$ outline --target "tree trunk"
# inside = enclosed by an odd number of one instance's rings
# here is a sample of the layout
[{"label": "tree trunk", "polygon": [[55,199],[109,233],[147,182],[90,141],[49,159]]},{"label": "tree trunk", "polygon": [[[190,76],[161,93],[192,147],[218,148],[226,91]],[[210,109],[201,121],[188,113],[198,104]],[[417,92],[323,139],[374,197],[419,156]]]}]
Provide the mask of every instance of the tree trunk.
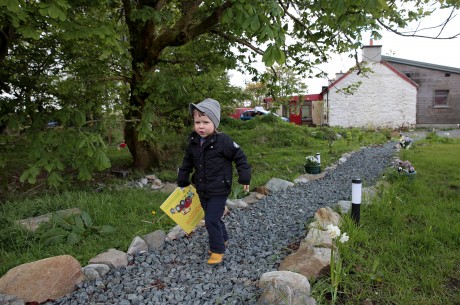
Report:
[{"label": "tree trunk", "polygon": [[162,155],[160,151],[156,147],[152,147],[147,141],[139,141],[139,133],[136,129],[136,121],[141,120],[141,116],[139,112],[132,112],[126,116],[128,122],[127,122],[124,129],[124,133],[125,141],[130,152],[133,158],[133,167],[138,170],[146,172],[158,166],[160,163]]},{"label": "tree trunk", "polygon": [[148,170],[152,167],[158,166],[165,156],[161,149],[146,141],[139,141],[139,133],[135,128],[142,119],[142,110],[149,95],[143,87],[146,75],[155,69],[163,50],[168,47],[178,47],[184,45],[199,36],[209,31],[214,25],[218,24],[224,12],[233,5],[233,1],[226,1],[209,13],[207,17],[195,24],[194,16],[200,7],[201,1],[178,1],[182,5],[187,5],[181,9],[182,13],[173,26],[160,31],[159,25],[152,20],[144,21],[139,18],[132,19],[132,12],[136,9],[144,9],[148,7],[159,12],[168,1],[137,1],[124,0],[122,1],[129,33],[130,51],[132,58],[132,74],[131,85],[130,109],[126,115],[125,138],[126,143],[133,157],[135,169]]}]

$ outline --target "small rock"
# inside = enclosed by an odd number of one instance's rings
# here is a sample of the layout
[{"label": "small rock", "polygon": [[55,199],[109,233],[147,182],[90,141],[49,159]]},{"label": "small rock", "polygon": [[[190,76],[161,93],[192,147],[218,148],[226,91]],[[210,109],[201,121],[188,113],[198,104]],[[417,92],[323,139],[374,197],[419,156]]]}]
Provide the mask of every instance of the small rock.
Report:
[{"label": "small rock", "polygon": [[365,305],[373,305],[373,302],[368,298],[364,300],[362,304]]},{"label": "small rock", "polygon": [[256,197],[256,199],[260,200],[266,197],[265,195],[258,193],[257,193],[255,197]]},{"label": "small rock", "polygon": [[347,214],[349,211],[351,207],[351,201],[345,200],[341,200],[337,202],[336,206],[338,206],[339,210],[340,210],[342,215]]},{"label": "small rock", "polygon": [[88,280],[94,280],[100,278],[106,274],[110,271],[110,267],[108,265],[104,264],[90,264],[82,268],[82,271],[85,275]]},{"label": "small rock", "polygon": [[251,192],[246,196],[241,199],[241,200],[248,204],[252,204],[257,202],[258,201],[262,198],[266,196],[262,194],[257,192]]},{"label": "small rock", "polygon": [[311,247],[319,246],[323,247],[332,248],[332,240],[329,235],[326,231],[315,228],[311,228],[308,232],[307,236],[303,239],[300,245],[301,248],[310,246]]},{"label": "small rock", "polygon": [[122,267],[126,267],[128,263],[127,254],[124,252],[114,249],[109,249],[109,250],[103,253],[102,253],[91,259],[90,259],[89,263],[94,264],[105,264],[111,267],[112,268]]},{"label": "small rock", "polygon": [[286,190],[289,188],[294,186],[294,183],[284,180],[277,178],[272,178],[267,182],[266,187],[271,192],[285,191]]},{"label": "small rock", "polygon": [[167,235],[166,240],[169,241],[175,240],[180,238],[186,235],[186,233],[180,226],[176,225],[177,226],[173,227]]},{"label": "small rock", "polygon": [[163,248],[165,241],[166,237],[166,233],[162,230],[157,230],[142,237],[145,242],[150,250],[159,250],[159,249]]},{"label": "small rock", "polygon": [[341,218],[339,214],[335,212],[329,207],[324,207],[317,210],[314,215],[316,222],[320,227],[324,229],[326,228],[328,224],[332,224],[336,226],[338,226],[340,222]]},{"label": "small rock", "polygon": [[127,254],[130,255],[136,255],[144,253],[148,251],[148,246],[146,242],[141,238],[138,236],[136,236],[132,241],[128,249]]},{"label": "small rock", "polygon": [[162,189],[160,190],[163,192],[167,193],[171,193],[177,188],[177,184],[173,183],[165,183]]},{"label": "small rock", "polygon": [[[48,213],[46,214],[16,221],[18,224],[31,231],[35,231],[40,225],[41,224],[45,222],[49,222],[52,216],[52,213]],[[69,208],[71,209],[61,210],[56,212],[56,214],[60,217],[64,218],[75,215],[80,215],[82,211],[78,208]]]},{"label": "small rock", "polygon": [[231,208],[244,208],[248,207],[248,204],[244,201],[240,199],[236,199],[234,200],[227,200],[226,205]]}]

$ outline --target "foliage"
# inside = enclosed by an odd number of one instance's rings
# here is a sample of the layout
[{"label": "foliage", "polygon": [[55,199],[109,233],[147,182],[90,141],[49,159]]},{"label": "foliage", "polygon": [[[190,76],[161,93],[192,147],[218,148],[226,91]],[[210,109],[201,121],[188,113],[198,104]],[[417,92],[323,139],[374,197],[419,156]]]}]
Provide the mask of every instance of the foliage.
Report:
[{"label": "foliage", "polygon": [[244,92],[248,94],[251,102],[251,107],[259,106],[263,99],[264,98],[269,95],[269,92],[265,84],[261,82],[256,82],[258,83],[250,83],[245,86]]},{"label": "foliage", "polygon": [[339,246],[349,240],[349,237],[346,232],[341,234],[340,228],[334,225],[330,224],[326,227],[326,231],[332,241],[330,260],[330,273],[331,289],[331,293],[332,297],[331,304],[336,304],[337,300],[337,295],[339,286],[342,282],[343,278],[346,274],[343,269],[343,264],[339,251]]},{"label": "foliage", "polygon": [[84,238],[91,234],[112,234],[116,232],[116,228],[110,225],[94,226],[90,215],[86,211],[82,211],[80,214],[65,218],[57,213],[53,213],[49,223],[42,224],[36,232],[40,235],[39,239],[45,246],[62,244],[64,242],[72,246],[78,244]]},{"label": "foliage", "polygon": [[306,94],[306,86],[302,83],[300,74],[299,76],[295,70],[287,66],[282,66],[276,65],[268,69],[261,77],[262,81],[266,84],[267,95],[273,97],[273,103],[272,107],[277,108],[283,105],[287,107],[289,104],[291,96]]},{"label": "foliage", "polygon": [[304,166],[310,167],[317,166],[319,165],[318,161],[315,156],[311,156],[311,155],[306,157],[306,162],[305,160]]},{"label": "foliage", "polygon": [[[21,132],[33,142],[37,133],[44,130],[48,121],[58,121],[68,137],[77,137],[88,143],[87,138],[105,137],[116,120],[123,120],[124,136],[136,169],[146,171],[159,166],[169,158],[168,151],[178,149],[178,143],[171,143],[170,133],[182,133],[189,120],[186,105],[210,96],[222,102],[223,108],[240,103],[246,96],[229,84],[226,70],[236,68],[252,74],[257,71],[251,65],[259,55],[268,67],[276,67],[290,75],[289,88],[297,86],[295,77],[316,76],[312,68],[328,60],[330,52],[342,53],[361,49],[362,32],[369,31],[377,39],[382,28],[396,30],[404,27],[411,21],[427,17],[438,8],[458,8],[458,2],[404,1],[402,6],[379,1],[361,1],[350,3],[342,1],[322,2],[242,0],[234,1],[180,1],[151,3],[143,1],[78,1],[55,0],[45,1],[1,0],[0,23],[2,31],[0,47],[0,87],[1,93],[0,132]],[[64,176],[61,164],[45,168],[45,164],[61,162],[65,169],[72,168],[72,144],[65,143],[69,156],[60,155],[50,162],[41,150],[29,151],[35,157],[23,179],[32,182],[42,173],[47,172],[53,185],[59,184]],[[101,163],[93,160],[84,165],[85,171],[76,176],[85,180],[96,173]],[[107,153],[103,147],[93,148],[93,155],[102,160]],[[278,84],[285,94],[289,94],[285,86]],[[405,9],[417,6],[417,11]],[[265,84],[274,84],[267,78]],[[2,159],[0,165],[9,161]]]},{"label": "foliage", "polygon": [[453,140],[447,137],[443,137],[439,136],[436,132],[428,132],[426,135],[426,140],[431,143],[449,143]]}]

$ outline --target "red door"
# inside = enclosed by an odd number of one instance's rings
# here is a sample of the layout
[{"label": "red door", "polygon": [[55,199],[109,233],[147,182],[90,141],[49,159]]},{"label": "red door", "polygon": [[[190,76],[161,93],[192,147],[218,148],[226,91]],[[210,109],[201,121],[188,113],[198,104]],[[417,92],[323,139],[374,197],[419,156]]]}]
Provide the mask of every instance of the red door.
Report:
[{"label": "red door", "polygon": [[291,123],[295,123],[296,125],[300,125],[302,124],[302,120],[300,110],[300,105],[298,101],[290,101],[290,113],[289,118]]}]

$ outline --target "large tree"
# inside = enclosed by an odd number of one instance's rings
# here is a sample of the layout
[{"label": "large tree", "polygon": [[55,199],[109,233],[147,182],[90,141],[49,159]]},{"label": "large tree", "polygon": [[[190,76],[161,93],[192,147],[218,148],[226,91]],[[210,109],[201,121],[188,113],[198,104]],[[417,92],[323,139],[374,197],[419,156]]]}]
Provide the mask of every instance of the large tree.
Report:
[{"label": "large tree", "polygon": [[122,0],[125,19],[129,30],[130,51],[132,55],[132,70],[130,107],[125,116],[128,123],[125,130],[127,143],[134,158],[135,166],[144,169],[161,161],[161,154],[156,143],[146,141],[146,135],[151,132],[149,122],[145,122],[145,116],[150,120],[164,123],[169,117],[162,109],[166,102],[162,95],[158,82],[151,82],[152,75],[161,75],[162,70],[183,58],[177,58],[175,49],[198,40],[207,41],[224,56],[234,57],[234,53],[229,53],[229,46],[236,47],[240,54],[250,54],[241,58],[243,63],[250,63],[258,53],[269,67],[276,63],[287,64],[300,73],[311,72],[314,65],[327,61],[331,51],[342,53],[361,48],[361,34],[365,31],[371,31],[373,36],[378,38],[380,29],[384,28],[397,30],[404,27],[409,23],[429,15],[436,6],[457,8],[458,1],[445,2],[441,4],[436,1],[372,1],[366,0],[350,1],[344,0],[322,1],[268,0],[229,0],[225,1],[195,0],[158,1],[136,0]]}]

